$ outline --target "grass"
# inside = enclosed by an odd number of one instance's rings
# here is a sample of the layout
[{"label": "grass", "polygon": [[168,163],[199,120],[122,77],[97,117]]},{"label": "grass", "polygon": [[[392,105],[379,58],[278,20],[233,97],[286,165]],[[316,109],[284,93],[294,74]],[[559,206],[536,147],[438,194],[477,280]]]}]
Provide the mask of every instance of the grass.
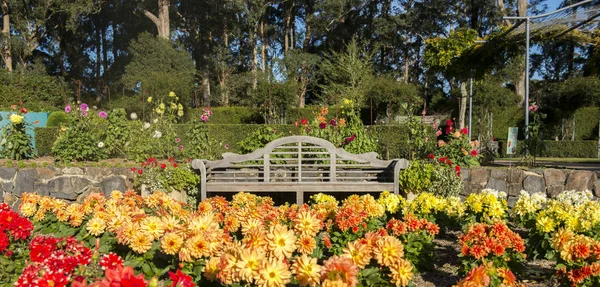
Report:
[{"label": "grass", "polygon": [[[560,158],[542,157],[538,157],[540,158],[536,158],[536,162],[547,162],[566,163],[600,163],[600,159],[590,158]],[[520,158],[498,158],[497,160],[505,161],[518,162],[522,159]]]}]

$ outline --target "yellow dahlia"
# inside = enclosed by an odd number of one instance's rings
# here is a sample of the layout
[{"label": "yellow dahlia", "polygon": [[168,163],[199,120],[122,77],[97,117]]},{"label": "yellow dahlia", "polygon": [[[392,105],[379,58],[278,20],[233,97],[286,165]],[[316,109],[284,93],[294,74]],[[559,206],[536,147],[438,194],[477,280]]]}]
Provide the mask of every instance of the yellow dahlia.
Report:
[{"label": "yellow dahlia", "polygon": [[164,235],[164,236],[161,240],[161,246],[162,252],[168,255],[173,255],[178,253],[180,249],[183,244],[183,238],[180,234],[174,233],[168,233]]},{"label": "yellow dahlia", "polygon": [[203,273],[204,278],[208,279],[210,281],[214,281],[216,278],[219,271],[218,265],[219,265],[221,261],[219,257],[212,257],[207,261],[206,261],[205,265],[202,271]]},{"label": "yellow dahlia", "polygon": [[265,256],[264,251],[260,249],[245,249],[240,252],[240,257],[236,264],[236,268],[238,269],[240,279],[251,284],[258,275],[258,272],[261,266]]},{"label": "yellow dahlia", "polygon": [[312,254],[314,250],[316,247],[316,241],[312,236],[302,235],[296,243],[298,252],[302,254]]},{"label": "yellow dahlia", "polygon": [[286,226],[278,224],[271,227],[270,231],[267,235],[267,248],[269,252],[272,256],[282,260],[290,257],[295,250],[295,246],[296,238],[293,231],[289,230]]},{"label": "yellow dahlia", "polygon": [[56,217],[59,222],[67,222],[69,219],[69,214],[63,209],[59,209],[61,210],[57,210],[55,214]]},{"label": "yellow dahlia", "polygon": [[327,279],[323,281],[322,287],[349,287],[349,284],[346,283],[341,280],[333,280]]},{"label": "yellow dahlia", "polygon": [[266,233],[264,230],[260,229],[255,229],[250,231],[243,237],[242,242],[247,248],[262,248],[262,247],[266,248],[267,243],[266,238]]},{"label": "yellow dahlia", "polygon": [[400,259],[392,264],[390,267],[391,275],[390,273],[391,279],[391,283],[394,283],[398,287],[402,286],[403,287],[408,286],[409,282],[413,279],[413,266],[408,260]]},{"label": "yellow dahlia", "polygon": [[282,287],[287,285],[290,281],[291,274],[287,266],[283,263],[274,258],[270,258],[268,261],[264,261],[258,277],[256,281],[257,286],[262,287]]},{"label": "yellow dahlia", "polygon": [[36,203],[28,202],[24,202],[24,203],[20,205],[19,209],[23,216],[27,217],[31,217],[36,213],[37,209],[37,205]]},{"label": "yellow dahlia", "polygon": [[318,233],[322,226],[322,221],[316,217],[318,216],[309,210],[301,211],[294,220],[294,229],[297,234],[313,237]]},{"label": "yellow dahlia", "polygon": [[292,271],[295,276],[296,280],[298,280],[301,286],[309,286],[313,287],[319,285],[322,268],[321,266],[317,264],[317,259],[309,257],[307,255],[303,255],[296,258],[292,266]]},{"label": "yellow dahlia", "polygon": [[201,235],[197,235],[187,240],[186,245],[186,246],[190,251],[191,256],[197,259],[198,259],[204,256],[208,256],[210,253],[210,245],[209,241],[207,241],[205,237]]},{"label": "yellow dahlia", "polygon": [[131,239],[129,246],[132,250],[140,254],[143,254],[147,252],[152,246],[152,236],[143,232],[136,232]]},{"label": "yellow dahlia", "polygon": [[103,233],[106,227],[106,224],[104,220],[98,217],[94,217],[88,221],[86,225],[86,228],[89,234],[93,235],[93,236],[97,237]]},{"label": "yellow dahlia", "polygon": [[164,234],[164,230],[162,221],[158,217],[152,216],[150,216],[145,218],[141,221],[140,226],[141,231],[150,235],[155,239],[159,238]]},{"label": "yellow dahlia", "polygon": [[373,253],[375,258],[380,265],[391,266],[395,262],[403,258],[404,252],[404,247],[400,240],[395,237],[391,236],[385,236],[378,239],[374,247]]},{"label": "yellow dahlia", "polygon": [[352,241],[354,242],[349,242],[342,252],[343,252],[342,256],[349,258],[361,269],[364,269],[366,265],[370,262],[371,258],[370,250],[367,245],[363,244],[358,241]]}]

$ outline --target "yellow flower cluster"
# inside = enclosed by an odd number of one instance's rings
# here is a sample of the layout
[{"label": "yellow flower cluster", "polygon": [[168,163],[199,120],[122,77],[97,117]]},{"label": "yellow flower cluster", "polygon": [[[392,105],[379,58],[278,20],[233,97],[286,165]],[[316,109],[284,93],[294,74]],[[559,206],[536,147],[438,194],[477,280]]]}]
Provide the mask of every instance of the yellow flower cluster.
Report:
[{"label": "yellow flower cluster", "polygon": [[312,202],[313,202],[312,207],[314,209],[325,218],[334,219],[338,209],[338,202],[333,196],[320,193],[315,195],[311,196]]},{"label": "yellow flower cluster", "polygon": [[394,214],[396,213],[404,207],[406,203],[406,201],[403,196],[396,195],[387,191],[383,191],[380,195],[377,201],[381,205],[385,207],[386,212],[391,213],[389,214]]},{"label": "yellow flower cluster", "polygon": [[11,114],[9,118],[10,122],[13,124],[21,124],[23,122],[24,116],[17,114]]},{"label": "yellow flower cluster", "polygon": [[578,205],[573,205],[555,200],[549,200],[545,208],[535,214],[536,224],[536,228],[539,232],[548,233],[556,231],[559,227],[563,227],[571,231],[578,233],[585,233],[597,229],[600,225],[600,203],[596,201],[591,201]]},{"label": "yellow flower cluster", "polygon": [[515,215],[521,216],[525,216],[529,214],[536,213],[542,209],[547,200],[545,194],[541,193],[535,193],[531,195],[525,191],[521,191],[521,195],[520,196],[512,210]]},{"label": "yellow flower cluster", "polygon": [[468,195],[464,202],[466,213],[474,215],[478,220],[476,221],[491,223],[503,220],[506,218],[508,209],[507,203],[505,199],[499,197],[493,193],[489,192],[483,192],[481,193],[475,193]]},{"label": "yellow flower cluster", "polygon": [[356,195],[352,195],[346,198],[342,203],[342,207],[351,207],[356,210],[360,210],[365,211],[368,217],[371,218],[382,217],[385,213],[386,209],[384,205],[380,204],[371,194],[366,194],[361,196]]}]

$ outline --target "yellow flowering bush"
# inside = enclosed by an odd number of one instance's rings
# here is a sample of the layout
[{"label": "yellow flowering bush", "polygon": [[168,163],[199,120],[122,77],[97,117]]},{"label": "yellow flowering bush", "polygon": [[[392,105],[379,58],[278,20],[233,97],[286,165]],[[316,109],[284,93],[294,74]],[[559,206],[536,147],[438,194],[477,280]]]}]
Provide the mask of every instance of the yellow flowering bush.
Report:
[{"label": "yellow flowering bush", "polygon": [[563,229],[576,234],[581,234],[596,237],[600,234],[600,203],[597,201],[592,201],[592,197],[590,191],[566,191],[561,194],[555,199],[547,199],[540,194],[536,194],[530,195],[526,192],[522,192],[513,210],[513,216],[518,224],[528,229],[532,245],[529,250],[534,257],[544,256],[549,259],[555,258],[554,249],[552,245],[552,238],[559,229]]},{"label": "yellow flowering bush", "polygon": [[464,202],[465,208],[465,214],[463,217],[464,223],[487,223],[491,224],[500,221],[506,220],[508,213],[508,207],[506,199],[506,194],[502,192],[498,192],[494,190],[485,189],[478,193],[474,193],[467,196]]}]

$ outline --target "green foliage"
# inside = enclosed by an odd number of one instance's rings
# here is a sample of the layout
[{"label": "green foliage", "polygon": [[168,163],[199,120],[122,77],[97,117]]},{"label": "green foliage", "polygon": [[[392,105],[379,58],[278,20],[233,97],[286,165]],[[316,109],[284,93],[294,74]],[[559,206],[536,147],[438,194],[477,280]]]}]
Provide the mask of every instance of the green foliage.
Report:
[{"label": "green foliage", "polygon": [[[258,108],[246,107],[238,106],[240,107],[235,107],[215,107],[211,108],[213,113],[210,120],[210,124],[261,124],[265,122]],[[191,121],[198,120],[200,116],[203,112],[201,108],[195,108],[188,111],[185,116],[186,120]]]},{"label": "green foliage", "polygon": [[160,162],[155,158],[149,158],[147,161],[143,162],[141,167],[142,173],[137,173],[134,179],[134,187],[139,190],[144,185],[150,192],[161,191],[167,193],[175,191],[184,192],[188,195],[188,203],[196,206],[198,191],[197,186],[200,182],[200,176],[193,170],[189,164],[180,165],[176,163],[174,159],[170,158],[168,162]]},{"label": "green foliage", "polygon": [[532,102],[529,107],[530,111],[530,116],[533,116],[533,120],[529,124],[528,130],[529,136],[525,141],[525,158],[533,157],[533,163],[535,163],[535,157],[542,156],[545,151],[545,146],[541,132],[542,121],[546,118],[546,114],[542,113],[538,105],[534,102]]},{"label": "green foliage", "polygon": [[600,108],[596,107],[585,107],[577,110],[574,115],[576,124],[575,129],[575,140],[590,140],[598,138],[598,131],[600,127]]},{"label": "green foliage", "polygon": [[134,89],[148,92],[150,96],[159,96],[166,95],[172,91],[182,96],[182,102],[187,102],[193,85],[195,69],[194,64],[189,53],[182,49],[172,47],[171,43],[166,40],[158,38],[148,33],[141,33],[137,40],[131,42],[129,48],[129,52],[132,58],[131,62],[125,67],[125,73],[121,80],[127,87]]},{"label": "green foliage", "polygon": [[352,40],[345,48],[344,52],[338,52],[332,51],[319,66],[320,75],[324,78],[324,83],[322,87],[326,102],[335,103],[343,97],[352,100],[359,106],[364,104],[372,83],[373,73],[372,63],[370,61],[371,57],[363,52],[356,40]]},{"label": "green foliage", "polygon": [[451,32],[449,36],[445,38],[439,37],[431,38],[426,40],[425,56],[424,54],[426,63],[430,66],[435,67],[445,68],[456,63],[455,61],[463,55],[463,53],[473,46],[477,37],[477,31],[471,29],[461,28],[462,29],[457,29]]},{"label": "green foliage", "polygon": [[129,131],[131,134],[128,142],[125,143],[125,153],[128,158],[139,162],[144,160],[149,156],[161,158],[178,157],[182,157],[185,148],[177,134],[176,123],[184,116],[183,107],[179,101],[179,97],[171,91],[167,96],[160,99],[155,99],[151,97],[146,100],[152,105],[151,122],[143,122],[139,120],[131,121]]},{"label": "green foliage", "polygon": [[399,177],[399,183],[400,189],[407,193],[418,194],[424,192],[428,192],[435,195],[444,197],[457,196],[461,191],[463,186],[461,178],[452,167],[444,163],[440,163],[435,160],[415,160],[410,162],[410,164],[408,168],[401,171]]},{"label": "green foliage", "polygon": [[77,107],[73,106],[71,111],[68,125],[62,127],[58,137],[52,147],[52,153],[56,159],[67,162],[76,161],[96,161],[107,158],[108,154],[103,141],[104,133],[100,132],[104,129],[99,127],[99,123],[106,124],[104,120],[94,113],[88,114],[87,105],[83,104]]},{"label": "green foliage", "polygon": [[0,134],[2,137],[0,141],[0,158],[3,158],[17,160],[28,159],[37,156],[34,148],[32,139],[30,135],[26,133],[27,124],[24,119],[24,115],[19,111],[15,111],[8,116],[10,123],[1,129]]},{"label": "green foliage", "polygon": [[[409,115],[422,105],[423,100],[420,96],[418,87],[414,84],[401,82],[390,76],[377,76],[374,80],[370,90],[368,94],[369,98],[373,100],[373,106],[379,117],[385,115],[388,122],[395,115],[402,112],[408,113]],[[410,111],[406,110],[410,106]]]},{"label": "green foliage", "polygon": [[399,183],[400,189],[406,193],[410,193],[417,194],[428,191],[432,184],[431,179],[436,167],[433,163],[428,162],[419,160],[415,160],[410,162],[410,164],[408,168],[401,171],[399,177]]},{"label": "green foliage", "polygon": [[105,142],[107,153],[112,157],[121,157],[125,155],[123,148],[127,143],[130,139],[130,128],[128,124],[126,111],[123,109],[114,109],[109,113],[108,118],[108,125],[106,131]]},{"label": "green foliage", "polygon": [[63,124],[67,124],[69,122],[69,118],[68,114],[63,111],[55,111],[49,114],[46,125],[48,127],[59,127]]},{"label": "green foliage", "polygon": [[436,154],[447,158],[454,164],[463,167],[479,166],[479,160],[480,156],[477,151],[480,143],[473,141],[471,141],[468,136],[468,129],[466,128],[459,130],[454,130],[453,126],[454,124],[451,120],[447,120],[444,129],[440,128],[439,133],[443,131],[445,133],[438,142],[438,146]]},{"label": "green foliage", "polygon": [[283,136],[283,134],[276,129],[268,125],[263,125],[258,129],[250,134],[243,140],[238,143],[241,153],[245,154],[250,153],[256,150],[265,146],[269,143]]},{"label": "green foliage", "polygon": [[188,125],[188,131],[187,129],[185,141],[188,148],[187,148],[185,153],[187,157],[192,158],[208,158],[210,154],[210,148],[211,148],[208,131],[205,123],[201,122],[196,122]]},{"label": "green foliage", "polygon": [[37,152],[39,156],[50,156],[52,153],[52,145],[56,140],[60,130],[59,128],[49,127],[39,128],[34,128],[34,138]]},{"label": "green foliage", "polygon": [[30,110],[41,111],[48,111],[53,110],[63,103],[67,87],[62,78],[47,75],[44,68],[41,64],[36,63],[29,69],[19,72],[9,73],[4,69],[0,69],[0,108],[7,108],[14,104],[18,96],[22,101]]}]

